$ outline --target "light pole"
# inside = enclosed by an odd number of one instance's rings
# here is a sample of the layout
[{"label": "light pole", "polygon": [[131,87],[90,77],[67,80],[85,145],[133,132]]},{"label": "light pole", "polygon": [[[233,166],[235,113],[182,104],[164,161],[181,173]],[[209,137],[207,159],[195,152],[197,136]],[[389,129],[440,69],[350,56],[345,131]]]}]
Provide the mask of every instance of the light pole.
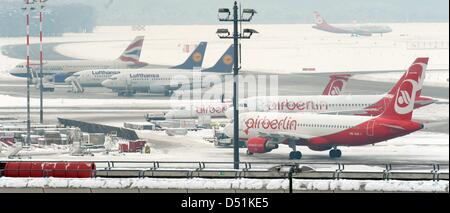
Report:
[{"label": "light pole", "polygon": [[45,6],[44,3],[48,0],[33,0],[38,6],[39,15],[40,27],[40,69],[39,76],[40,102],[40,124],[42,124],[44,123],[43,112],[43,14]]},{"label": "light pole", "polygon": [[27,79],[27,133],[26,144],[29,145],[31,144],[31,140],[30,136],[31,132],[31,128],[30,107],[30,88],[31,80],[30,59],[30,19],[31,11],[35,9],[33,5],[34,4],[29,1],[31,0],[25,0],[25,7],[21,9],[23,9],[26,16],[26,29],[27,37],[26,35],[27,53],[26,59]]},{"label": "light pole", "polygon": [[238,25],[244,22],[250,22],[255,14],[258,13],[253,9],[244,9],[240,12],[236,0],[233,7],[233,16],[231,19],[231,11],[227,8],[220,8],[218,11],[219,15],[219,21],[226,22],[233,22],[233,35],[226,29],[218,29],[216,33],[218,34],[219,38],[224,39],[233,39],[234,43],[234,56],[233,63],[234,61],[233,76],[233,97],[234,131],[233,138],[234,160],[234,169],[239,169],[239,109],[238,100],[239,92],[238,94],[239,80],[238,82],[240,66],[239,65],[240,58],[239,49],[239,39],[248,39],[255,33],[259,33],[255,30],[251,29],[242,29],[242,25]]}]

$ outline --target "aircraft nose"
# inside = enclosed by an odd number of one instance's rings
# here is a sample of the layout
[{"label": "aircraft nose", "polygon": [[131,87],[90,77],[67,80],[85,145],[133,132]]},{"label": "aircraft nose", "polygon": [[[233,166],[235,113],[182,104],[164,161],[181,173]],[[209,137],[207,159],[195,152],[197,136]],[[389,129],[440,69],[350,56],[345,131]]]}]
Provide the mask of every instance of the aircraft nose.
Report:
[{"label": "aircraft nose", "polygon": [[101,83],[103,87],[110,88],[112,85],[112,80],[108,79],[106,80]]},{"label": "aircraft nose", "polygon": [[231,138],[232,137],[233,137],[234,124],[232,123],[230,123],[226,125],[223,131],[224,131],[224,134]]}]

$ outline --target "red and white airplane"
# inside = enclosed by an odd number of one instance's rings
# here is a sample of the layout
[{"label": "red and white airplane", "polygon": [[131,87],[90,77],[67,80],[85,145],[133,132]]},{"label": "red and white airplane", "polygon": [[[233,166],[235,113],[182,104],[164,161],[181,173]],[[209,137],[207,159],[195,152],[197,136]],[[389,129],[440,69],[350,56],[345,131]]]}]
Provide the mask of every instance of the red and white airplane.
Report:
[{"label": "red and white airplane", "polygon": [[319,30],[330,32],[333,33],[350,34],[353,36],[370,36],[375,33],[379,33],[380,34],[392,32],[392,30],[389,26],[375,25],[361,25],[343,26],[339,26],[339,27],[328,24],[321,16],[318,12],[314,12],[315,26],[312,27]]},{"label": "red and white airplane", "polygon": [[[401,82],[392,89],[395,92],[386,97],[387,108],[382,114],[376,117],[347,115],[337,115],[294,113],[264,112],[258,112],[242,113],[240,116],[240,138],[247,141],[247,154],[271,152],[274,149],[278,148],[279,144],[286,144],[293,149],[289,156],[292,159],[300,159],[302,156],[301,152],[296,150],[296,146],[306,146],[313,150],[318,151],[330,150],[329,154],[331,158],[339,158],[342,154],[337,146],[357,146],[373,144],[409,134],[424,128],[424,124],[416,122],[411,120],[421,78],[429,60],[423,57],[421,60],[417,60],[408,70]],[[230,124],[225,127],[224,133],[229,137],[233,137],[233,125]]]},{"label": "red and white airplane", "polygon": [[[392,89],[387,94],[373,95],[338,95],[349,78],[349,75],[337,75],[330,77],[332,79],[324,92],[325,95],[293,96],[263,96],[253,97],[240,101],[240,112],[279,112],[294,113],[298,112],[307,113],[334,113],[373,116],[378,116],[385,110],[387,101],[397,92],[396,89],[404,80],[406,74],[404,74]],[[438,101],[430,97],[425,97],[421,96],[422,92],[423,84],[425,78],[425,69],[419,78],[417,87],[416,98],[414,104],[414,109],[426,106]],[[426,70],[428,58],[417,58],[413,64],[422,64]],[[227,117],[232,118],[232,108],[227,111]]]},{"label": "red and white airplane", "polygon": [[[232,113],[229,108],[232,108],[233,104],[231,100],[223,100],[222,102],[212,101],[204,101],[184,106],[180,106],[169,111],[164,115],[164,119],[193,119],[198,118],[202,116],[209,116],[212,118],[224,118],[228,117],[227,113]],[[330,75],[330,79],[322,94],[326,96],[340,95],[346,84],[348,80],[351,75],[347,74],[334,74]]]}]

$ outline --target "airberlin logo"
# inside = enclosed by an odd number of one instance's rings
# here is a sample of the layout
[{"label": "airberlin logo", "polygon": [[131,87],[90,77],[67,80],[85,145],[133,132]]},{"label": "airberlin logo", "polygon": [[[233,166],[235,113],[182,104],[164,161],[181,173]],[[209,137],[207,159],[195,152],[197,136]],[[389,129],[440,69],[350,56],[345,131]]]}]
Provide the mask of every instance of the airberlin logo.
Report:
[{"label": "airberlin logo", "polygon": [[337,79],[332,82],[330,92],[329,90],[329,95],[340,95],[341,93],[341,91],[344,85],[344,81],[339,79]]},{"label": "airberlin logo", "polygon": [[417,82],[412,80],[405,80],[400,87],[397,93],[395,108],[395,112],[399,114],[405,114],[409,113],[413,110],[414,104],[413,100],[412,102],[412,97],[416,95],[415,94],[417,90]]},{"label": "airberlin logo", "polygon": [[262,129],[269,130],[267,129],[276,130],[296,130],[297,128],[297,121],[292,119],[292,118],[287,116],[283,118],[279,119],[268,119],[267,117],[261,118],[258,116],[255,118],[250,118],[245,121],[245,126],[244,133],[248,135],[251,128],[252,129]]},{"label": "airberlin logo", "polygon": [[322,17],[318,14],[315,14],[316,18],[316,24],[318,24],[319,25],[324,23],[322,22],[324,22]]}]

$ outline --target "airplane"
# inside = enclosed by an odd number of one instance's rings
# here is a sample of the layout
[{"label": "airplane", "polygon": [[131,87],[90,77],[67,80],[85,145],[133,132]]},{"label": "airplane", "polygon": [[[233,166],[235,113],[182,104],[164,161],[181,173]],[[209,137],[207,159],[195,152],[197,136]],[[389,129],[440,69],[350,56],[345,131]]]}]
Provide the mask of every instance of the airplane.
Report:
[{"label": "airplane", "polygon": [[[240,112],[247,112],[253,111],[262,112],[284,112],[291,113],[295,112],[310,113],[331,113],[350,114],[366,116],[378,116],[383,112],[390,97],[396,93],[396,89],[403,81],[406,75],[406,72],[387,94],[375,95],[320,95],[298,96],[265,96],[251,97],[240,101]],[[419,80],[417,95],[414,105],[414,110],[437,102],[438,101],[430,97],[422,96],[423,82],[425,78],[425,70]],[[334,84],[339,85],[336,90],[340,90],[346,81],[344,80],[337,83],[330,84],[326,87],[335,87]],[[426,60],[428,63],[428,58],[417,58],[414,62],[414,64],[423,64]],[[345,75],[340,76],[338,75],[333,78],[342,80],[347,78]],[[226,113],[228,117],[232,116],[232,107]],[[334,90],[329,88],[324,91],[324,94]]]},{"label": "airplane", "polygon": [[[65,79],[74,73],[82,70],[91,69],[111,69],[128,68],[157,67],[164,67],[166,66],[154,65],[150,65],[144,62],[139,61],[144,40],[144,36],[137,36],[116,60],[108,61],[84,60],[54,60],[43,62],[43,76],[46,80],[55,82],[56,83],[64,83]],[[15,77],[28,78],[26,63],[22,63],[17,65],[8,72]],[[37,78],[40,68],[40,61],[33,61],[30,63],[31,75],[32,78]]]},{"label": "airplane", "polygon": [[[209,116],[212,118],[229,118],[233,112],[228,110],[233,108],[233,103],[229,100],[222,100],[220,101],[205,101],[175,108],[165,113],[164,116],[165,119],[193,119],[198,118],[201,116]],[[330,79],[322,94],[325,95],[340,95],[351,75],[347,74],[335,74],[330,76]]]},{"label": "airplane", "polygon": [[[280,144],[285,144],[294,150],[289,155],[290,159],[302,159],[302,153],[296,150],[296,146],[306,146],[310,149],[316,151],[323,151],[330,150],[328,155],[332,158],[338,158],[342,156],[342,152],[336,147],[341,146],[359,146],[378,143],[406,135],[424,128],[426,125],[411,120],[413,112],[421,77],[429,60],[425,58],[419,62],[411,65],[402,81],[394,87],[395,93],[388,97],[386,110],[380,115],[375,117],[367,116],[343,115],[312,114],[300,113],[257,112],[241,113],[239,121],[240,125],[239,136],[242,140],[247,140],[247,154],[251,155],[255,153],[266,153],[278,148]],[[228,123],[223,132],[229,137],[233,137],[233,125]]]},{"label": "airplane", "polygon": [[373,34],[380,33],[378,34],[383,35],[383,33],[387,33],[392,32],[392,30],[389,26],[375,25],[368,25],[348,26],[344,26],[336,27],[331,25],[327,23],[324,19],[318,12],[314,12],[315,23],[316,25],[311,27],[316,29],[328,32],[346,34],[351,34],[351,36],[370,36]]},{"label": "airplane", "polygon": [[330,80],[327,85],[325,89],[322,94],[322,95],[327,96],[325,95],[333,96],[337,95],[341,95],[342,90],[345,88],[346,84],[351,76],[350,74],[332,74],[334,75],[330,75]]},{"label": "airplane", "polygon": [[[145,72],[139,71],[133,71],[114,75],[108,79],[102,82],[103,86],[117,92],[119,96],[130,96],[140,92],[141,93],[162,93],[168,96],[172,95],[174,91],[187,87],[191,88],[199,83],[201,88],[209,87],[212,85],[203,85],[202,79],[209,76],[214,77],[219,77],[224,74],[231,74],[233,63],[233,46],[232,44],[212,68],[201,70],[201,72],[194,72],[186,70],[181,70],[171,71],[159,69],[147,70]],[[199,82],[195,82],[194,77],[196,73],[199,74]],[[186,80],[186,82],[178,82],[181,79]],[[178,84],[174,85],[175,80]]]},{"label": "airplane", "polygon": [[[64,81],[68,84],[74,82],[78,84],[83,88],[86,87],[102,87],[101,83],[109,78],[114,75],[119,74],[123,72],[129,72],[134,71],[145,72],[153,69],[91,69],[87,70],[83,70],[75,73]],[[170,71],[190,69],[191,70],[198,67],[201,67],[202,65],[207,45],[207,42],[200,42],[197,47],[186,60],[185,62],[179,65],[171,67],[166,68],[166,70]]]}]

